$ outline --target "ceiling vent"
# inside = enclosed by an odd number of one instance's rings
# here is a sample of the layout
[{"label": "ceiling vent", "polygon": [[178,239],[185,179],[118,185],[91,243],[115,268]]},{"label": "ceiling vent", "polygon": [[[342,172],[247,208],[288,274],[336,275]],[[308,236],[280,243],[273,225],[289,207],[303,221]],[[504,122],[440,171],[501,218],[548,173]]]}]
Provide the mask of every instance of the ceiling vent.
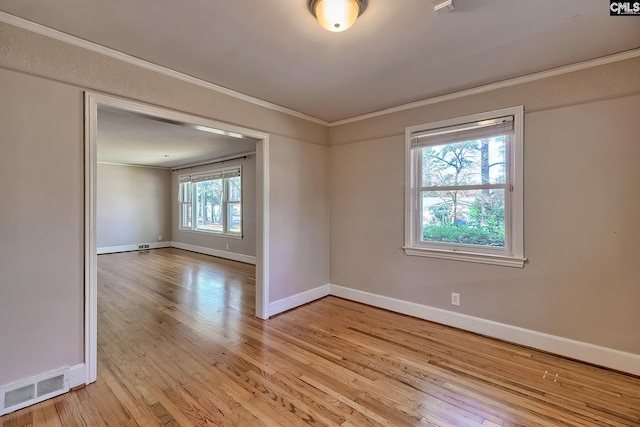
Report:
[{"label": "ceiling vent", "polygon": [[53,371],[22,381],[11,384],[0,388],[0,416],[51,398],[69,391],[69,368],[67,367]]},{"label": "ceiling vent", "polygon": [[437,0],[434,6],[434,9],[437,14],[442,14],[453,11],[455,9],[453,0]]}]

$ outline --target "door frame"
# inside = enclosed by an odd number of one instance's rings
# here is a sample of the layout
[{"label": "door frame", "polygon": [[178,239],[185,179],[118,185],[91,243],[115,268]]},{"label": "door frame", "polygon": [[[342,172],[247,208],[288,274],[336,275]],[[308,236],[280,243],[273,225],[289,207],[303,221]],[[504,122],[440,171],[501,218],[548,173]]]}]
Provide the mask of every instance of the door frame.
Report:
[{"label": "door frame", "polygon": [[257,139],[256,154],[256,289],[255,316],[261,319],[268,319],[269,283],[269,135],[255,130],[139,102],[87,91],[84,95],[84,121],[85,127],[84,150],[84,197],[85,201],[84,212],[84,283],[85,311],[84,315],[86,384],[95,382],[97,377],[97,265],[96,220],[97,139],[98,111],[99,106],[115,108],[171,121],[208,127],[236,133]]}]

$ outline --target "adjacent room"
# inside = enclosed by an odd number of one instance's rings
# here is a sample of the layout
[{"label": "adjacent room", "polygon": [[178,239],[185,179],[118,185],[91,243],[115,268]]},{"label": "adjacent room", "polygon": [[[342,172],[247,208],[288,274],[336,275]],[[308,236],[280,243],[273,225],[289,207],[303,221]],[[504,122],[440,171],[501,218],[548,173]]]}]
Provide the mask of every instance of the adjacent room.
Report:
[{"label": "adjacent room", "polygon": [[98,254],[167,247],[175,247],[203,252],[256,265],[256,139],[232,132],[145,115],[134,112],[99,106],[97,117],[96,190],[96,245]]},{"label": "adjacent room", "polygon": [[0,4],[0,175],[7,197],[0,212],[0,426],[206,426],[640,426],[640,277],[636,194],[640,194],[640,120],[640,15],[633,2],[590,0],[436,0],[431,2],[364,0],[235,1],[198,3],[140,0],[126,2],[3,0]]}]

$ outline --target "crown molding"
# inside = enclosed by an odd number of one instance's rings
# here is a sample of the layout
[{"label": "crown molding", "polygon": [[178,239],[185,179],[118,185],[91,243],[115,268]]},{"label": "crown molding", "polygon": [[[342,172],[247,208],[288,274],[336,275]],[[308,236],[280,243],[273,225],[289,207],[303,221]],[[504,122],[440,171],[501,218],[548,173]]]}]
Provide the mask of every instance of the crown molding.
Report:
[{"label": "crown molding", "polygon": [[146,165],[135,164],[123,163],[114,162],[102,161],[98,161],[95,163],[102,165],[116,166],[127,167],[146,168],[151,169],[167,170],[171,170],[171,167],[158,166]]},{"label": "crown molding", "polygon": [[15,16],[4,12],[0,11],[0,21],[13,26],[20,28],[100,54],[195,85],[262,107],[325,126],[332,127],[343,125],[395,113],[496,90],[595,67],[635,58],[640,57],[640,48],[552,69],[448,94],[430,98],[340,120],[330,122],[247,95],[149,62],[103,46]]},{"label": "crown molding", "polygon": [[341,120],[330,122],[328,126],[333,127],[356,122],[381,116],[452,100],[518,85],[565,74],[617,62],[640,57],[640,48],[594,59],[552,69],[519,77],[498,82],[465,90],[393,107]]},{"label": "crown molding", "polygon": [[330,125],[327,121],[250,96],[203,80],[144,60],[129,55],[121,52],[77,37],[13,15],[0,11],[0,21],[13,26],[75,46],[142,68],[155,72],[229,96],[243,101],[325,126]]}]

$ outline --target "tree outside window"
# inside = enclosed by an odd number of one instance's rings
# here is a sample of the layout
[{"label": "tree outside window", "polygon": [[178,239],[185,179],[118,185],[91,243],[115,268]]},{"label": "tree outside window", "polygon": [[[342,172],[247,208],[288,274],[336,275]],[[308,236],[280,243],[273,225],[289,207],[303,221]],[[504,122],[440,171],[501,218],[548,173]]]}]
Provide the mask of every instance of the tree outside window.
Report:
[{"label": "tree outside window", "polygon": [[241,171],[239,167],[229,169],[217,170],[195,175],[187,175],[179,177],[180,187],[179,195],[180,211],[180,228],[195,231],[235,235],[242,235],[242,182]]},{"label": "tree outside window", "polygon": [[406,128],[406,163],[405,254],[518,267],[524,266],[523,244],[523,107],[513,107],[502,110]]}]

